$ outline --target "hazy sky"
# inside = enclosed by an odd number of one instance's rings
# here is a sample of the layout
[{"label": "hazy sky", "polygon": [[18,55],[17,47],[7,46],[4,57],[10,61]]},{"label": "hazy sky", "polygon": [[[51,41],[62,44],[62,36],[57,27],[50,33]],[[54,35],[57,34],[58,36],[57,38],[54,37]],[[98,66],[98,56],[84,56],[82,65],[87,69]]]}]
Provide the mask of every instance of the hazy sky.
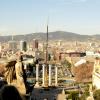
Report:
[{"label": "hazy sky", "polygon": [[[74,32],[80,34],[100,34],[100,0],[0,0],[0,35],[17,34],[24,34],[35,32],[46,32],[46,25],[48,21],[47,20],[49,19],[49,31],[54,31],[58,30],[65,31]],[[48,17],[49,15],[49,18]]]}]

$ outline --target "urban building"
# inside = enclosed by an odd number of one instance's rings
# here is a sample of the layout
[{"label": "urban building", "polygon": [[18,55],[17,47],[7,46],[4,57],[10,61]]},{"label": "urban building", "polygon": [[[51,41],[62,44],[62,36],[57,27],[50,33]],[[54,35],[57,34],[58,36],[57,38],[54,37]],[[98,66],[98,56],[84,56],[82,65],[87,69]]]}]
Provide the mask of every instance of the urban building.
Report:
[{"label": "urban building", "polygon": [[20,51],[27,51],[27,42],[23,40],[21,40],[20,43]]}]

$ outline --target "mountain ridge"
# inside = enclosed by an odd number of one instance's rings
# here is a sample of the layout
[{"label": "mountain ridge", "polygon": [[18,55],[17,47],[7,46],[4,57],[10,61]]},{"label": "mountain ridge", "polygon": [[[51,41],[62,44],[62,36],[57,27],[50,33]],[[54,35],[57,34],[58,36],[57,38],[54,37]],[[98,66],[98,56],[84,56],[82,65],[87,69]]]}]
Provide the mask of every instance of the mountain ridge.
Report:
[{"label": "mountain ridge", "polygon": [[[75,41],[81,41],[96,40],[100,40],[100,35],[99,34],[93,35],[81,35],[76,33],[63,31],[56,31],[52,32],[49,32],[48,36],[49,38],[49,40],[60,40]],[[46,40],[46,33],[42,32],[37,32],[39,33],[31,33],[23,35],[24,34],[19,35],[15,35],[13,36],[15,41],[26,40],[26,41],[30,41],[34,39],[38,39],[38,40],[42,41]],[[10,36],[0,36],[0,42],[7,42],[11,40],[12,38],[12,36],[8,35]]]}]

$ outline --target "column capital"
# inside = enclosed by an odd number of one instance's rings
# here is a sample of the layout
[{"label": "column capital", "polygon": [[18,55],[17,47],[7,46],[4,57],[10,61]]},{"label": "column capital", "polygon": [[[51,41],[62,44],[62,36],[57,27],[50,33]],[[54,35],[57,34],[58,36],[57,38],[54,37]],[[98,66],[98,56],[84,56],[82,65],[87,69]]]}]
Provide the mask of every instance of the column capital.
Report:
[{"label": "column capital", "polygon": [[46,66],[46,64],[42,64],[42,66]]},{"label": "column capital", "polygon": [[36,64],[36,67],[40,66],[38,65],[40,64]]},{"label": "column capital", "polygon": [[49,64],[49,68],[50,67],[53,65]]}]

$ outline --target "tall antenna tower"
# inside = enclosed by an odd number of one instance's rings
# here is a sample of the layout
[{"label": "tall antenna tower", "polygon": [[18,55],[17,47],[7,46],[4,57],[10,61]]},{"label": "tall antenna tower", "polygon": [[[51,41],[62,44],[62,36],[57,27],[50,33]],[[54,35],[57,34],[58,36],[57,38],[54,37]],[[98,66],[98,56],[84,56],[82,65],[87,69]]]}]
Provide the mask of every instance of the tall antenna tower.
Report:
[{"label": "tall antenna tower", "polygon": [[47,22],[47,26],[46,39],[46,50],[45,63],[46,67],[45,65],[45,87],[48,87],[48,26],[49,16]]},{"label": "tall antenna tower", "polygon": [[45,87],[48,87],[48,73],[47,68],[48,70],[48,25],[47,23],[47,28],[46,41],[46,58],[45,65],[46,63],[45,74]]},{"label": "tall antenna tower", "polygon": [[48,26],[47,24],[47,28],[46,39],[46,63],[47,65],[48,57]]}]

